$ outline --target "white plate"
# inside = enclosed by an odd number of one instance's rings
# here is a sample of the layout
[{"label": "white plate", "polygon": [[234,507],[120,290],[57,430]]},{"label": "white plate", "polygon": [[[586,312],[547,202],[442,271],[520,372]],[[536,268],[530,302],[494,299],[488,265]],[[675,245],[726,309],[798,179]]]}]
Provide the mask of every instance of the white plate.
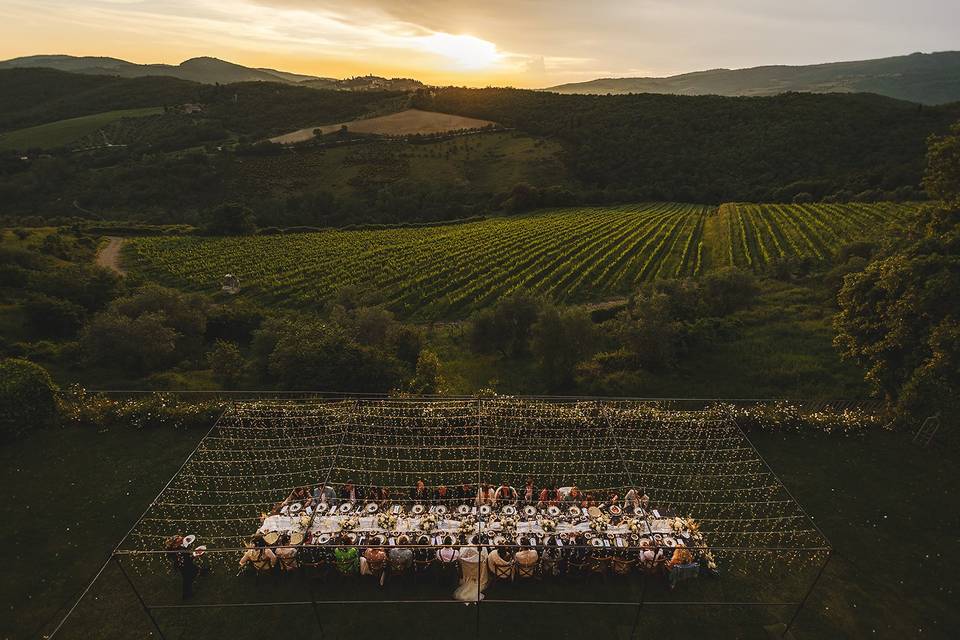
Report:
[{"label": "white plate", "polygon": [[465,504],[461,505],[457,508],[457,512],[461,515],[466,515],[470,513],[470,506]]},{"label": "white plate", "polygon": [[328,508],[327,504],[322,503],[317,506],[316,511],[317,514],[322,514],[326,512]]},{"label": "white plate", "polygon": [[504,515],[511,516],[516,514],[516,509],[514,506],[508,505],[503,507],[502,512]]},{"label": "white plate", "polygon": [[417,515],[424,513],[425,509],[423,505],[419,504],[416,504],[412,507],[411,512],[412,514]]},{"label": "white plate", "polygon": [[300,503],[294,503],[290,505],[289,510],[289,514],[292,516],[298,513],[302,508],[302,504]]},{"label": "white plate", "polygon": [[536,514],[536,509],[533,505],[529,505],[523,508],[523,510],[525,515],[529,517],[534,517]]},{"label": "white plate", "polygon": [[555,517],[559,516],[561,512],[559,508],[556,506],[550,506],[547,510],[547,512],[550,516]]},{"label": "white plate", "polygon": [[479,513],[482,515],[488,515],[492,512],[492,508],[488,505],[484,505],[479,508]]},{"label": "white plate", "polygon": [[581,511],[579,507],[577,506],[572,506],[568,509],[568,513],[573,516],[579,516],[581,515]]},{"label": "white plate", "polygon": [[366,512],[369,513],[375,513],[378,509],[378,505],[375,503],[368,503],[366,506]]},{"label": "white plate", "polygon": [[182,545],[185,548],[193,544],[196,539],[196,535],[188,535],[183,538]]},{"label": "white plate", "polygon": [[339,509],[340,513],[346,514],[353,510],[354,506],[352,502],[348,502],[340,505]]},{"label": "white plate", "polygon": [[446,514],[447,511],[446,506],[442,505],[438,505],[435,509],[435,513],[436,513],[441,515]]}]

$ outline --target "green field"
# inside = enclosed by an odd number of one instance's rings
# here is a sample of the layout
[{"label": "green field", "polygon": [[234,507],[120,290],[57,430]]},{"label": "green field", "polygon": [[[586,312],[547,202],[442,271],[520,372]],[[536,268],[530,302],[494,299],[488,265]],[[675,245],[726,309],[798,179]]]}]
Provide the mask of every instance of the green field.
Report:
[{"label": "green field", "polygon": [[106,125],[123,118],[135,118],[163,113],[163,107],[151,107],[110,111],[91,115],[67,119],[3,133],[0,133],[0,150],[23,150],[35,148],[54,148],[67,145],[95,132]]},{"label": "green field", "polygon": [[876,204],[859,203],[839,204],[803,204],[799,205],[732,203],[722,205],[711,223],[713,236],[718,240],[711,249],[712,263],[716,265],[733,265],[744,268],[760,268],[785,260],[800,258],[829,259],[843,245],[852,241],[865,239],[889,221],[907,215],[916,206],[885,202]]},{"label": "green field", "polygon": [[580,303],[608,299],[627,294],[640,283],[655,279],[698,275],[707,270],[731,265],[752,268],[790,257],[826,258],[845,242],[863,237],[863,231],[910,213],[906,205],[723,205],[719,210],[699,205],[661,203],[601,208],[568,208],[452,226],[353,231],[325,231],[316,233],[247,237],[142,237],[129,242],[124,263],[134,273],[186,290],[216,292],[223,274],[236,273],[243,284],[243,296],[265,303],[297,308],[316,308],[345,286],[381,296],[390,308],[407,318],[428,319],[460,317],[518,290],[535,291],[561,303]]}]

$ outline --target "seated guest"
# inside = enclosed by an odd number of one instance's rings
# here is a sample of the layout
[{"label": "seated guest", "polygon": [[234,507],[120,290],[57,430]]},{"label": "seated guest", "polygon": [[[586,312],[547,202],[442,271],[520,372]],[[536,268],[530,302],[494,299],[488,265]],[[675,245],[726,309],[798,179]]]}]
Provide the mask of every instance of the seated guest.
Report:
[{"label": "seated guest", "polygon": [[472,484],[468,483],[463,483],[461,487],[457,492],[456,498],[463,502],[467,502],[471,501],[475,499],[476,494],[472,487]]},{"label": "seated guest", "polygon": [[342,575],[354,575],[358,573],[359,569],[359,552],[347,534],[342,534],[338,540],[338,546],[334,552],[334,558],[337,569]]},{"label": "seated guest", "polygon": [[283,534],[278,541],[277,547],[275,549],[274,554],[279,562],[281,571],[291,571],[298,568],[297,554],[299,549],[290,545],[290,536],[287,534]]},{"label": "seated guest", "polygon": [[343,501],[355,502],[361,499],[361,493],[354,484],[352,480],[348,480],[340,489],[339,498]]},{"label": "seated guest", "polygon": [[508,547],[504,546],[500,546],[495,548],[487,555],[487,562],[490,570],[496,578],[504,580],[513,580],[515,567],[514,559]]},{"label": "seated guest", "polygon": [[416,482],[415,486],[411,491],[410,497],[413,502],[425,502],[430,499],[431,495],[424,481],[421,479]]},{"label": "seated guest", "polygon": [[522,494],[522,499],[525,504],[532,504],[537,501],[538,495],[532,479],[529,477],[526,481]]},{"label": "seated guest", "polygon": [[398,546],[390,548],[388,553],[389,569],[392,574],[402,574],[412,566],[414,554],[412,549],[407,545],[410,545],[410,539],[405,535],[401,535],[397,540]]},{"label": "seated guest", "polygon": [[517,500],[517,491],[505,481],[503,481],[496,491],[494,498],[494,504],[514,504]]},{"label": "seated guest", "polygon": [[375,485],[371,485],[364,493],[364,498],[369,501],[378,502],[383,501],[382,496],[382,489]]},{"label": "seated guest", "polygon": [[240,567],[243,568],[250,562],[256,571],[262,573],[270,570],[275,566],[277,559],[273,551],[267,547],[265,542],[262,536],[257,535],[244,553],[239,562]]},{"label": "seated guest", "polygon": [[445,504],[450,501],[453,497],[452,492],[444,485],[440,485],[434,493],[434,500],[439,504]]},{"label": "seated guest", "polygon": [[643,550],[638,557],[637,560],[640,564],[640,568],[648,572],[653,571],[653,568],[657,561],[657,553],[653,549],[653,547],[643,547]]},{"label": "seated guest", "polygon": [[612,492],[607,502],[607,506],[620,506],[620,498],[617,492]]},{"label": "seated guest", "polygon": [[530,546],[528,540],[524,539],[521,542],[521,548],[515,555],[515,559],[517,566],[517,573],[518,577],[533,577],[539,560],[539,555],[536,549]]},{"label": "seated guest", "polygon": [[640,498],[638,493],[635,488],[630,488],[624,496],[624,507],[635,512],[640,506]]},{"label": "seated guest", "polygon": [[495,502],[495,492],[493,488],[486,484],[481,484],[476,496],[476,506],[493,505]]},{"label": "seated guest", "polygon": [[546,486],[540,491],[537,502],[538,508],[544,508],[548,506],[554,506],[558,503],[557,490],[553,484],[549,486]]},{"label": "seated guest", "polygon": [[677,546],[674,550],[672,555],[669,561],[667,561],[666,566],[668,570],[677,565],[684,564],[689,564],[693,562],[693,557],[689,550],[684,546]]},{"label": "seated guest", "polygon": [[459,557],[459,550],[456,546],[455,548],[453,539],[449,536],[448,536],[443,539],[443,546],[438,550],[436,554],[441,563],[446,564],[456,563]]},{"label": "seated guest", "polygon": [[577,486],[572,486],[569,491],[566,495],[564,501],[573,505],[581,505],[584,499],[584,497]]},{"label": "seated guest", "polygon": [[648,509],[650,497],[646,494],[645,490],[641,489],[641,496],[639,500],[640,502],[640,506],[644,509]]},{"label": "seated guest", "polygon": [[554,538],[550,537],[545,542],[541,555],[541,573],[545,576],[558,576],[560,573],[560,563],[562,556]]},{"label": "seated guest", "polygon": [[316,504],[329,504],[335,501],[337,497],[336,491],[329,485],[325,484],[321,487],[319,484],[313,491],[313,497]]},{"label": "seated guest", "polygon": [[382,546],[382,539],[375,539],[372,546],[368,547],[363,554],[363,559],[366,566],[366,574],[371,575],[380,580],[381,584],[383,583],[384,571],[386,564],[387,555]]}]

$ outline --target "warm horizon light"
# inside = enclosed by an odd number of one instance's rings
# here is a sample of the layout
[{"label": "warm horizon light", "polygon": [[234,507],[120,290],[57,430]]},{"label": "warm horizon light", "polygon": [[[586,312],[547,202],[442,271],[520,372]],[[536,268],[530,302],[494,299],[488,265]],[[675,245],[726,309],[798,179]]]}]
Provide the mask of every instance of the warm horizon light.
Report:
[{"label": "warm horizon light", "polygon": [[601,77],[658,76],[720,67],[737,68],[770,64],[799,64],[870,58],[959,48],[960,3],[949,0],[918,0],[908,4],[893,0],[852,0],[842,3],[820,0],[799,3],[780,0],[663,0],[564,2],[489,0],[484,3],[462,0],[357,0],[347,3],[306,0],[3,0],[0,10],[0,59],[39,54],[112,56],[140,63],[179,63],[185,59],[207,55],[246,65],[331,77],[373,74],[391,77],[412,77],[434,84],[546,86]]}]

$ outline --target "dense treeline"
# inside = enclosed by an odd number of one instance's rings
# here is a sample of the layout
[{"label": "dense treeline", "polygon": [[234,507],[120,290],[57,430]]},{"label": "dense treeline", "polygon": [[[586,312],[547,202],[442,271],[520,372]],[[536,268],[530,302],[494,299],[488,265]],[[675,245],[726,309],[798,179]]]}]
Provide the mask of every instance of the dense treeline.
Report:
[{"label": "dense treeline", "polygon": [[140,107],[173,106],[188,103],[203,104],[203,116],[217,121],[227,130],[254,138],[277,132],[355,117],[383,108],[392,102],[405,100],[405,94],[397,92],[348,92],[313,89],[279,83],[247,82],[224,85],[206,85],[163,76],[131,78],[74,74],[47,69],[12,69],[0,71],[0,132],[99,112]]},{"label": "dense treeline", "polygon": [[842,191],[852,195],[871,190],[892,191],[903,186],[920,187],[926,138],[933,133],[941,133],[960,116],[960,104],[928,107],[867,94],[784,94],[776,97],[738,98],[644,94],[612,96],[567,95],[523,90],[450,88],[418,92],[414,103],[420,108],[488,119],[538,135],[557,137],[567,145],[567,162],[573,176],[588,186],[622,190],[637,198],[715,203],[727,200],[788,201],[802,193],[817,199]]}]

